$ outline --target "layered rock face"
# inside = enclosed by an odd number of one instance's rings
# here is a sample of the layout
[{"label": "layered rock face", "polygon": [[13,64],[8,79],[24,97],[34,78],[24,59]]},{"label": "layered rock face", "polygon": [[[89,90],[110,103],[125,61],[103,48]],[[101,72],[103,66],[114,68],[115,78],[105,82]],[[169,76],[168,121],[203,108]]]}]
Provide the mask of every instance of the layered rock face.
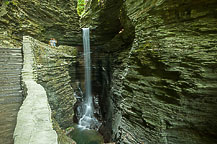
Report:
[{"label": "layered rock face", "polygon": [[[107,0],[104,4],[104,8],[93,8],[89,15],[93,15],[94,12],[103,16],[105,9],[117,12],[112,15],[119,16],[123,29],[102,47],[102,51],[106,52],[113,57],[111,81],[110,101],[105,103],[109,102],[106,115],[111,117],[107,119],[107,128],[112,130],[111,136],[113,141],[120,143],[181,144],[213,144],[217,142],[216,135],[217,123],[216,119],[217,97],[217,63],[216,59],[217,55],[217,49],[216,45],[217,33],[216,25],[217,21],[216,0],[209,1],[201,0],[178,1],[150,0],[142,1],[126,0],[118,12],[111,0]],[[101,21],[94,20],[91,25],[102,25]],[[98,35],[92,38],[104,37],[104,34]],[[113,29],[109,25],[104,29]]]},{"label": "layered rock face", "polygon": [[80,38],[81,34],[79,27],[79,18],[76,11],[76,1],[72,0],[61,0],[63,1],[56,0],[52,1],[44,0],[46,1],[36,0],[19,0],[6,2],[6,0],[0,2],[0,35],[1,45],[10,45],[8,46],[15,45],[20,45],[19,41],[21,41],[23,35],[28,35],[33,37],[41,41],[48,43],[49,39],[53,37],[57,39],[59,44],[76,45],[80,42]]},{"label": "layered rock face", "polygon": [[[96,0],[91,0],[93,1],[88,1],[86,11],[85,9],[86,13],[81,17],[81,24],[80,22],[81,27],[87,27],[91,28],[91,44],[97,45],[101,45],[110,40],[119,32],[122,27],[120,21],[119,17],[119,13],[121,6],[123,2],[121,1],[112,0],[108,1],[104,1],[104,2]],[[102,36],[103,34],[103,38]]]},{"label": "layered rock face", "polygon": [[[118,143],[177,144],[213,144],[217,143],[216,135],[217,131],[216,113],[217,103],[216,97],[217,91],[217,49],[216,45],[217,33],[216,25],[217,21],[216,0],[190,0],[186,1],[160,0],[127,0],[123,1],[111,0],[93,0],[88,3],[87,13],[82,17],[82,27],[91,27],[92,44],[97,49],[93,49],[93,66],[94,93],[100,94],[99,98],[103,123],[100,130],[104,135],[106,141],[114,141]],[[46,42],[50,37],[54,37],[58,40],[59,44],[80,45],[81,37],[78,22],[78,17],[75,11],[75,1],[69,0],[42,1],[38,0],[17,0],[16,3],[1,3],[0,16],[0,44],[8,47],[21,46],[20,41],[23,35],[30,35],[37,39]],[[71,55],[76,55],[72,48],[52,49],[37,41],[32,40],[35,45],[35,57],[38,80],[46,89],[54,116],[62,128],[66,128],[71,125],[73,119],[75,98],[73,96],[73,89],[70,83],[69,68],[74,59]]]},{"label": "layered rock face", "polygon": [[22,51],[21,48],[0,48],[0,143],[5,144],[12,144],[13,142],[13,134],[15,127],[17,119],[17,114],[20,106],[21,106],[23,99],[22,89],[21,84],[21,72],[23,59],[22,55]]},{"label": "layered rock face", "polygon": [[[11,0],[13,1],[5,0],[0,1],[0,44],[1,48],[15,47],[19,47],[20,56],[16,58],[13,50],[6,51],[6,53],[14,57],[1,57],[1,61],[4,66],[3,71],[7,69],[6,73],[7,77],[2,76],[0,80],[5,82],[0,84],[2,91],[1,95],[3,97],[7,96],[6,101],[2,101],[2,110],[6,112],[3,113],[5,121],[1,121],[1,143],[12,143],[13,139],[12,137],[15,124],[16,124],[16,117],[19,107],[22,102],[22,98],[20,80],[20,69],[22,60],[21,53],[21,43],[23,35],[29,35],[41,41],[48,43],[49,40],[52,36],[58,40],[58,44],[77,45],[81,45],[81,33],[79,27],[79,18],[76,11],[76,1],[72,0],[56,0],[52,1],[46,0],[43,1],[39,0]],[[43,51],[43,48],[49,46],[33,40],[33,43],[36,51],[34,56],[37,56],[37,61],[36,65],[39,65],[34,69],[41,73],[38,76],[39,81],[46,89],[50,97],[49,100],[52,109],[54,113],[53,116],[59,123],[62,128],[68,127],[72,122],[74,111],[73,106],[75,102],[75,98],[73,96],[73,90],[69,83],[70,79],[68,72],[68,67],[72,62],[74,49],[70,47],[59,47],[59,52],[58,50],[54,52],[47,49]],[[20,65],[11,65],[11,62],[18,63]],[[5,86],[10,89],[5,90]],[[12,67],[15,71],[11,71]],[[11,96],[5,95],[6,93]],[[51,64],[47,64],[48,61]],[[12,98],[12,101],[8,100]],[[46,51],[46,53],[42,52]]]},{"label": "layered rock face", "polygon": [[66,136],[64,130],[69,127],[73,124],[74,109],[74,105],[76,101],[74,95],[74,91],[71,85],[71,78],[69,75],[69,67],[74,61],[77,51],[75,48],[68,46],[50,47],[50,46],[32,38],[28,37],[29,48],[31,47],[34,55],[33,62],[34,74],[34,78],[37,82],[37,83],[42,85],[46,92],[48,99],[52,112],[53,127],[56,131],[58,135],[58,143],[63,144],[73,143],[75,142]]},{"label": "layered rock face", "polygon": [[69,75],[69,66],[72,64],[76,54],[76,49],[68,46],[61,46],[57,48],[54,47],[52,48],[45,44],[38,41],[34,39],[31,39],[31,44],[33,45],[35,66],[35,73],[37,73],[37,82],[41,84],[45,89],[47,93],[48,97],[48,100],[52,110],[53,114],[53,116],[62,128],[66,128],[72,125],[73,121],[74,109],[74,104],[76,100],[75,100],[73,88],[71,86],[71,78]]}]

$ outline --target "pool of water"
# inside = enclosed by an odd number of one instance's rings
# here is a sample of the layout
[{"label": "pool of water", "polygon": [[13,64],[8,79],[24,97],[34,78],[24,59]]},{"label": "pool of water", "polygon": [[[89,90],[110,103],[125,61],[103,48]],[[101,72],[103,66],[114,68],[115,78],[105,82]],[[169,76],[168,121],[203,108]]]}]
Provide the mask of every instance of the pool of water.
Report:
[{"label": "pool of water", "polygon": [[77,144],[103,144],[103,138],[98,132],[94,130],[90,130],[79,128],[78,125],[74,125],[74,127],[73,125],[74,129],[72,133],[71,132],[70,137],[75,141],[76,141]]}]

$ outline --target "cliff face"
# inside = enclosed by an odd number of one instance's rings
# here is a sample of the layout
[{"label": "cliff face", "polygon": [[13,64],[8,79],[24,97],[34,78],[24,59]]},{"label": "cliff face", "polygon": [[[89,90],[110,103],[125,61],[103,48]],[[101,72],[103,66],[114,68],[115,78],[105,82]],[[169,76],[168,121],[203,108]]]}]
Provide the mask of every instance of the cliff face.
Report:
[{"label": "cliff face", "polygon": [[[69,72],[69,67],[75,62],[76,54],[77,56],[77,51],[75,47],[67,46],[51,47],[39,41],[29,37],[30,44],[33,50],[34,58],[34,72],[36,77],[37,83],[41,84],[44,88],[47,94],[49,104],[51,108],[52,112],[53,126],[56,131],[58,135],[58,143],[63,144],[74,143],[74,141],[67,137],[64,130],[73,125],[74,109],[74,105],[76,101],[74,94],[74,89],[72,88],[71,77],[74,74],[73,69]],[[71,71],[71,76],[69,75]]]},{"label": "cliff face", "polygon": [[66,128],[72,125],[73,121],[74,111],[74,105],[76,101],[74,95],[74,91],[72,87],[71,86],[71,78],[69,75],[69,67],[73,62],[74,61],[75,63],[76,53],[76,49],[72,47],[66,46],[62,46],[55,48],[54,46],[53,48],[36,40],[32,39],[32,43],[34,52],[35,67],[35,71],[37,74],[37,82],[41,84],[45,89],[47,93],[49,103],[53,112],[53,116],[62,128]]},{"label": "cliff face", "polygon": [[[216,135],[217,124],[216,120],[217,96],[217,68],[216,53],[217,49],[216,45],[217,31],[216,27],[217,19],[216,15],[217,13],[216,8],[217,2],[214,0],[207,1],[203,0],[175,1],[170,0],[166,1],[162,0],[141,0],[137,1],[133,0],[127,0],[121,5],[119,12],[114,6],[114,2],[111,0],[104,1],[104,7],[95,7],[88,11],[86,15],[104,15],[105,10],[116,12],[111,15],[119,18],[122,28],[118,34],[114,34],[113,38],[108,39],[101,48],[102,51],[106,52],[113,57],[110,91],[110,104],[113,108],[108,108],[107,114],[111,117],[108,121],[107,127],[112,129],[111,137],[115,141],[126,143],[134,143],[181,144],[185,143],[188,144],[213,144],[217,142]],[[102,21],[95,20],[84,23],[100,28]],[[107,36],[102,33],[94,33],[95,29],[92,32],[94,38]],[[119,23],[114,21],[113,25],[103,28],[113,30],[112,26]],[[107,19],[105,14],[104,21]],[[95,0],[91,3],[97,3]]]},{"label": "cliff face", "polygon": [[93,33],[91,37],[91,44],[97,45],[101,45],[106,42],[108,41],[116,35],[121,29],[122,28],[119,17],[119,13],[121,6],[123,2],[121,1],[112,0],[108,1],[104,1],[104,2],[96,0],[91,0],[93,1],[88,1],[86,10],[87,14],[86,12],[81,18],[81,27],[87,27],[91,28],[91,32]]},{"label": "cliff face", "polygon": [[[23,35],[31,36],[40,41],[38,41],[34,41],[36,63],[37,67],[34,69],[38,70],[38,82],[44,86],[47,92],[54,117],[58,122],[62,129],[72,125],[73,120],[75,99],[73,95],[73,90],[70,84],[70,80],[68,67],[72,62],[72,56],[75,49],[70,47],[61,47],[53,53],[45,48],[50,46],[38,42],[41,41],[48,43],[49,39],[53,37],[57,39],[59,45],[81,45],[81,34],[79,26],[79,17],[76,10],[76,1],[72,0],[42,0],[10,0],[2,0],[0,3],[0,47],[3,48],[22,47],[22,39]],[[18,104],[8,107],[7,111],[13,115],[14,120],[10,122],[10,130],[8,132],[2,131],[3,138],[1,140],[2,143],[11,143],[13,138],[12,137],[17,113],[22,99],[19,91],[17,94],[21,100]],[[20,58],[12,58],[12,62],[19,62]],[[3,122],[0,126],[4,129]],[[4,86],[0,84],[1,90]],[[9,122],[7,117],[3,118]],[[10,51],[10,55],[15,55]],[[12,89],[14,85],[9,85]],[[57,123],[55,127],[59,127]],[[8,103],[2,102],[5,105]],[[19,77],[17,73],[17,78]]]},{"label": "cliff face", "polygon": [[20,42],[23,35],[28,35],[33,37],[41,41],[48,43],[49,39],[53,37],[58,40],[59,44],[76,45],[80,42],[80,35],[81,37],[79,26],[79,18],[76,11],[76,1],[72,0],[61,0],[63,1],[56,0],[52,1],[44,0],[46,1],[36,0],[12,0],[15,2],[10,2],[6,4],[6,1],[1,1],[0,14],[0,35],[1,45],[11,46],[15,45],[16,46],[20,46]]},{"label": "cliff face", "polygon": [[22,103],[23,99],[23,90],[25,91],[26,90],[21,88],[21,74],[23,58],[22,55],[22,50],[17,48],[18,49],[12,48],[0,48],[0,110],[0,130],[1,128],[0,135],[0,143],[8,144],[12,144],[13,142],[13,134],[16,124],[17,117],[17,113]]},{"label": "cliff face", "polygon": [[[99,119],[103,120],[100,130],[106,141],[115,141],[119,143],[182,144],[217,144],[217,124],[216,119],[217,95],[217,46],[217,32],[216,25],[217,21],[216,0],[182,0],[178,1],[168,0],[127,0],[123,1],[111,0],[93,0],[88,3],[86,11],[81,20],[81,27],[91,27],[91,40],[93,56],[93,91],[98,97],[101,109]],[[0,45],[6,47],[21,46],[21,39],[23,35],[29,35],[41,41],[47,42],[50,37],[56,38],[59,44],[76,45],[81,45],[81,34],[78,22],[79,18],[75,10],[75,0],[56,0],[52,1],[28,0],[16,0],[16,3],[1,3],[0,16]],[[66,128],[71,125],[73,119],[75,99],[73,96],[74,92],[70,82],[80,80],[79,78],[70,78],[69,73],[73,73],[73,67],[69,72],[69,65],[73,64],[74,58],[68,55],[74,55],[74,48],[66,47],[52,50],[35,40],[35,53],[36,69],[38,73],[38,80],[46,89],[54,116],[62,128]]]}]

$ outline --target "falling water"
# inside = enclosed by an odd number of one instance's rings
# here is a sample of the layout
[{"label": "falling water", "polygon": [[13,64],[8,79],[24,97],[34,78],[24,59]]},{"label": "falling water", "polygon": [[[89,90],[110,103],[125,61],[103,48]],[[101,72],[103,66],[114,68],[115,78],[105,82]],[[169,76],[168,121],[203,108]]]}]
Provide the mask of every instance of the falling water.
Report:
[{"label": "falling water", "polygon": [[82,29],[83,31],[83,40],[84,54],[85,70],[85,99],[87,103],[92,104],[91,88],[91,64],[90,49],[89,31],[89,28],[84,28]]},{"label": "falling water", "polygon": [[81,119],[79,121],[79,126],[85,129],[87,129],[94,128],[97,122],[96,118],[94,118],[93,113],[94,109],[93,107],[93,103],[91,91],[91,65],[90,48],[90,43],[89,32],[89,28],[83,28],[83,41],[84,53],[85,71],[85,96],[83,106],[83,115]]}]

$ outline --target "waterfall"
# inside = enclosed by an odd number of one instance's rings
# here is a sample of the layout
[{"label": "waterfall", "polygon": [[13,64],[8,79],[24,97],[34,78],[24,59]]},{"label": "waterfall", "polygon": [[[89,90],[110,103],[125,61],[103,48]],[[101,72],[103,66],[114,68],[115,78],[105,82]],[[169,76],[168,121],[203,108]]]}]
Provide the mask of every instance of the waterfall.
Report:
[{"label": "waterfall", "polygon": [[92,99],[91,92],[92,94],[91,85],[91,63],[90,48],[90,43],[89,32],[89,28],[84,28],[82,29],[83,31],[83,41],[84,55],[85,71],[85,100],[88,104],[92,104]]},{"label": "waterfall", "polygon": [[83,32],[83,41],[84,53],[85,71],[85,95],[83,104],[82,108],[83,106],[83,115],[81,119],[79,121],[79,126],[85,129],[87,129],[94,128],[97,122],[96,118],[93,115],[94,110],[93,103],[92,95],[91,84],[91,64],[90,47],[89,29],[90,28],[82,28]]}]

